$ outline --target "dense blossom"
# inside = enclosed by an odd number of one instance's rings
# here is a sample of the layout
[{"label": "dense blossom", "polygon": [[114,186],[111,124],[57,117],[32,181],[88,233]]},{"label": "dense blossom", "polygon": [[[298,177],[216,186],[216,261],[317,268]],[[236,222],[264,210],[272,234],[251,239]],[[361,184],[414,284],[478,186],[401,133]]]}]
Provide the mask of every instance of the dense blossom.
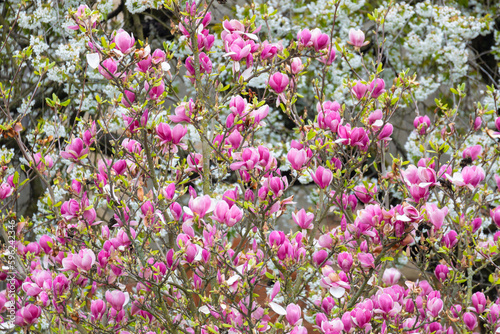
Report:
[{"label": "dense blossom", "polygon": [[[474,12],[458,3],[450,7],[430,3],[379,5],[368,16],[363,3],[310,1],[303,9],[301,2],[257,1],[246,7],[237,7],[235,17],[215,20],[216,4],[208,1],[167,1],[163,4],[127,0],[114,11],[112,5],[100,0],[91,7],[36,2],[15,16],[5,4],[7,31],[0,46],[1,55],[13,56],[2,83],[1,131],[6,146],[0,149],[0,201],[2,216],[2,247],[0,279],[6,288],[0,292],[0,331],[91,333],[320,333],[468,333],[500,331],[499,265],[500,257],[500,165],[500,119],[493,116],[500,103],[500,96],[494,88],[485,89],[486,103],[477,103],[464,118],[467,89],[457,82],[467,75],[472,56],[464,51],[475,37],[490,30],[497,11],[483,15],[480,7]],[[441,85],[454,88],[426,106],[421,105]],[[168,14],[160,28],[141,19],[146,15],[157,22],[160,8]],[[401,131],[410,126],[406,152],[400,148]],[[28,191],[36,200],[25,204]],[[117,15],[127,22],[119,29]],[[411,107],[413,116],[400,116]],[[440,72],[430,77],[430,67]],[[21,34],[31,30],[28,40]]]}]

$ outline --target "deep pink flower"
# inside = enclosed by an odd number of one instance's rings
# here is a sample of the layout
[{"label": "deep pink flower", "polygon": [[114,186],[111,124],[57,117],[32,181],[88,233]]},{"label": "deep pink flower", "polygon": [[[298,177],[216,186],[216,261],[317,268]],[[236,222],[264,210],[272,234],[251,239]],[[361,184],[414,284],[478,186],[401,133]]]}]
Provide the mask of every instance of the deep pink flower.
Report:
[{"label": "deep pink flower", "polygon": [[184,207],[184,211],[185,211],[189,214],[195,214],[202,218],[204,217],[206,213],[214,211],[213,210],[212,206],[212,201],[209,195],[205,195],[203,196],[199,196],[195,198],[191,197],[188,204],[189,208]]},{"label": "deep pink flower", "polygon": [[71,143],[66,146],[65,151],[61,151],[61,157],[69,160],[76,161],[80,159],[89,153],[89,148],[84,146],[83,140],[79,138],[74,138]]},{"label": "deep pink flower", "polygon": [[436,231],[440,230],[444,222],[445,217],[448,213],[448,208],[446,207],[441,208],[443,209],[439,209],[436,204],[431,203],[427,203],[425,207],[426,208],[427,216],[429,220],[433,225],[434,226],[434,230]]},{"label": "deep pink flower", "polygon": [[156,49],[152,54],[152,63],[154,64],[158,64],[164,62],[166,59],[166,55],[164,51],[160,49]]},{"label": "deep pink flower", "polygon": [[362,83],[359,81],[355,81],[355,85],[353,86],[351,91],[352,93],[358,100],[362,99],[365,95],[368,89],[368,87],[367,85]]},{"label": "deep pink flower", "polygon": [[377,186],[373,184],[370,184],[368,189],[363,185],[359,185],[355,187],[354,188],[354,192],[356,196],[359,200],[365,204],[371,203],[375,202],[374,198],[376,195],[378,191]]},{"label": "deep pink flower", "polygon": [[295,75],[299,73],[304,69],[304,65],[302,63],[301,58],[297,57],[296,57],[292,59],[291,64],[291,70],[292,74],[296,74]]},{"label": "deep pink flower", "polygon": [[450,231],[444,235],[441,241],[445,246],[449,249],[453,248],[458,242],[457,235],[458,235],[456,231],[452,230]]},{"label": "deep pink flower", "polygon": [[339,266],[345,273],[349,272],[353,264],[353,258],[351,253],[345,252],[341,252],[337,257],[337,261]]},{"label": "deep pink flower", "polygon": [[326,48],[330,43],[330,39],[329,35],[321,32],[320,29],[316,28],[311,31],[311,40],[314,48],[316,52]]},{"label": "deep pink flower", "polygon": [[307,153],[303,150],[298,150],[294,148],[291,148],[287,155],[288,160],[291,164],[293,169],[297,170],[301,170],[307,158]]},{"label": "deep pink flower", "polygon": [[426,115],[422,116],[418,116],[415,118],[413,123],[415,128],[418,132],[420,135],[424,135],[427,131],[430,128],[431,124],[430,118]]},{"label": "deep pink flower", "polygon": [[102,67],[100,64],[98,68],[99,71],[106,79],[111,80],[115,76],[117,69],[117,63],[112,58],[108,58],[102,62]]},{"label": "deep pink flower", "polygon": [[476,131],[480,129],[482,124],[482,120],[480,116],[476,117],[476,118],[474,122],[474,130]]},{"label": "deep pink flower", "polygon": [[474,309],[478,314],[482,314],[486,309],[487,303],[484,293],[480,292],[477,292],[472,295],[471,299],[472,305]]},{"label": "deep pink flower", "polygon": [[165,89],[165,85],[163,80],[159,80],[161,81],[158,83],[154,83],[157,84],[150,89],[150,85],[146,80],[145,85],[144,89],[147,93],[148,91],[149,99],[157,101],[159,99],[163,93]]},{"label": "deep pink flower", "polygon": [[80,250],[78,254],[73,254],[72,260],[75,266],[84,271],[89,271],[96,261],[96,257],[94,253],[91,249],[86,248],[81,250]]},{"label": "deep pink flower", "polygon": [[299,325],[302,323],[301,314],[301,308],[299,305],[295,304],[292,303],[287,306],[286,311],[286,318],[289,323],[289,324],[293,326],[297,324]]},{"label": "deep pink flower", "polygon": [[371,97],[373,98],[377,98],[385,92],[385,82],[383,79],[379,78],[377,78],[372,81],[369,86],[369,90],[371,93]]},{"label": "deep pink flower", "polygon": [[300,228],[305,229],[311,229],[313,228],[314,214],[309,212],[306,212],[303,208],[296,213],[292,213],[292,216],[294,221]]},{"label": "deep pink flower", "polygon": [[482,146],[480,145],[473,145],[475,146],[468,147],[463,151],[462,156],[464,159],[469,158],[473,161],[477,159],[478,157],[482,152]]},{"label": "deep pink flower", "polygon": [[437,318],[442,310],[443,308],[443,303],[442,299],[438,297],[433,297],[435,298],[430,298],[427,302],[427,312],[428,316],[435,318]]},{"label": "deep pink flower", "polygon": [[491,210],[490,211],[490,215],[494,223],[500,228],[500,206],[495,208]]},{"label": "deep pink flower", "polygon": [[360,265],[364,268],[374,268],[374,258],[372,254],[360,252],[359,254],[358,252],[358,259],[360,263]]},{"label": "deep pink flower", "polygon": [[287,88],[289,83],[289,79],[287,75],[281,73],[281,72],[277,72],[270,76],[269,80],[269,84],[270,86],[276,93],[281,94]]},{"label": "deep pink flower", "polygon": [[187,133],[187,128],[183,127],[181,124],[177,124],[176,126],[172,128],[166,123],[159,123],[156,128],[157,135],[160,140],[160,145],[164,147],[162,151],[164,153],[168,151],[175,154],[178,151],[177,146],[187,150],[187,145],[180,142]]},{"label": "deep pink flower", "polygon": [[37,323],[42,311],[39,307],[32,304],[27,304],[27,305],[23,307],[16,312],[15,319],[15,324],[22,327],[26,326],[28,327],[32,325]]},{"label": "deep pink flower", "polygon": [[436,267],[434,274],[435,273],[436,278],[440,281],[443,282],[445,281],[449,273],[449,269],[448,266],[440,264]]},{"label": "deep pink flower", "polygon": [[465,325],[470,331],[472,331],[476,328],[477,324],[478,324],[476,315],[470,312],[467,312],[463,314],[462,318]]},{"label": "deep pink flower", "polygon": [[91,308],[90,306],[92,316],[95,321],[100,321],[100,320],[106,312],[107,309],[106,304],[103,300],[99,299],[97,299],[91,301]]},{"label": "deep pink flower", "polygon": [[125,54],[129,53],[132,49],[135,43],[135,38],[122,29],[119,29],[114,37],[113,41],[115,44],[115,48],[122,52],[124,54]]},{"label": "deep pink flower", "polygon": [[327,169],[322,166],[319,166],[314,173],[310,174],[316,184],[321,188],[324,189],[329,186],[333,178],[333,174],[331,170]]},{"label": "deep pink flower", "polygon": [[2,183],[0,186],[0,200],[2,200],[6,198],[11,196],[14,190],[13,186],[12,188],[8,183]]},{"label": "deep pink flower", "polygon": [[107,290],[109,291],[106,291],[105,296],[106,300],[111,304],[112,308],[116,310],[117,311],[121,311],[124,305],[126,305],[129,301],[129,296],[128,292],[123,292],[119,290],[115,290],[111,291]]},{"label": "deep pink flower", "polygon": [[311,37],[312,35],[310,30],[306,28],[298,32],[297,36],[297,40],[298,40],[300,44],[307,47],[312,46],[312,42]]},{"label": "deep pink flower", "polygon": [[359,147],[360,150],[365,151],[368,147],[370,141],[365,129],[360,127],[351,128],[350,124],[346,124],[345,126],[339,124],[338,130],[338,134],[339,138],[336,142],[346,145],[354,147]]},{"label": "deep pink flower", "polygon": [[179,123],[185,121],[183,122],[191,123],[191,117],[195,108],[195,104],[192,98],[187,102],[181,102],[180,105],[175,108],[175,115],[170,115],[169,118],[172,122]]}]

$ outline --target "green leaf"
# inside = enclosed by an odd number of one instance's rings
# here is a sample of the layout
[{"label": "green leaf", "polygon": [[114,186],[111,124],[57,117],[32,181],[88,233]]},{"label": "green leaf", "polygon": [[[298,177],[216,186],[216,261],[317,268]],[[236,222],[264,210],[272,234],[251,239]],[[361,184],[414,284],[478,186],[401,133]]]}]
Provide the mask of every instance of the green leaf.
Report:
[{"label": "green leaf", "polygon": [[268,272],[265,272],[265,276],[269,279],[275,279],[275,276]]}]

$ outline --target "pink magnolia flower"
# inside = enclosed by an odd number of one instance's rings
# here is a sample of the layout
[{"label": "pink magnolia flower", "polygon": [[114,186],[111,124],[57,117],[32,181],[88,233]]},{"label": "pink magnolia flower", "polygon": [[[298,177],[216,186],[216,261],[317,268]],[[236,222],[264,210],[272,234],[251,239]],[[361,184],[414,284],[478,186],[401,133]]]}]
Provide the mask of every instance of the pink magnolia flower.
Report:
[{"label": "pink magnolia flower", "polygon": [[303,71],[304,67],[304,66],[302,63],[301,58],[297,57],[296,57],[292,59],[291,64],[291,73],[296,75],[297,74]]},{"label": "pink magnolia flower", "polygon": [[465,325],[470,331],[472,331],[477,327],[478,323],[476,315],[470,312],[467,312],[463,314],[462,318]]},{"label": "pink magnolia flower", "polygon": [[456,231],[452,230],[450,231],[444,235],[441,241],[445,246],[449,249],[453,248],[458,242],[457,235],[458,235]]},{"label": "pink magnolia flower", "polygon": [[94,320],[98,321],[103,317],[106,312],[107,309],[106,304],[103,300],[99,299],[97,299],[91,301],[91,308],[90,306],[92,316]]},{"label": "pink magnolia flower", "polygon": [[500,206],[498,207],[497,207],[492,210],[490,210],[490,215],[494,223],[500,228]]},{"label": "pink magnolia flower", "polygon": [[131,91],[126,89],[125,91],[124,89],[124,95],[122,98],[121,103],[127,108],[128,108],[135,102],[136,94]]},{"label": "pink magnolia flower", "polygon": [[135,68],[135,71],[139,72],[146,73],[150,71],[152,62],[152,57],[150,56],[148,56],[138,62]]},{"label": "pink magnolia flower", "polygon": [[487,303],[484,293],[480,292],[477,292],[472,295],[471,300],[473,308],[478,314],[482,314],[486,309]]},{"label": "pink magnolia flower", "polygon": [[350,29],[349,34],[349,39],[348,43],[352,45],[357,48],[360,48],[368,44],[370,42],[365,42],[365,34],[359,29]]},{"label": "pink magnolia flower", "polygon": [[67,220],[70,220],[77,217],[80,209],[80,206],[78,202],[74,199],[70,199],[70,200],[64,202],[61,207],[60,211],[62,216]]},{"label": "pink magnolia flower", "polygon": [[159,64],[165,61],[166,59],[166,55],[164,51],[160,49],[155,49],[151,56],[152,56],[152,63],[155,64]]},{"label": "pink magnolia flower", "polygon": [[332,46],[330,45],[331,46],[327,49],[325,49],[322,51],[322,55],[320,59],[318,60],[322,63],[328,65],[330,65],[335,61],[336,57],[336,53]]},{"label": "pink magnolia flower", "polygon": [[49,155],[44,156],[42,160],[42,158],[41,153],[36,153],[34,156],[34,163],[37,169],[42,172],[45,171],[46,168],[52,168],[53,164],[53,160],[51,156]]},{"label": "pink magnolia flower", "polygon": [[191,197],[188,204],[189,207],[184,207],[184,211],[191,215],[195,215],[195,214],[202,218],[208,213],[213,211],[212,202],[212,201],[209,195],[205,195],[203,196],[199,196],[195,198]]},{"label": "pink magnolia flower", "polygon": [[234,156],[235,160],[240,160],[242,161],[232,163],[230,166],[231,170],[253,170],[260,161],[260,156],[258,151],[254,148],[245,148],[242,153],[239,154],[235,153]]},{"label": "pink magnolia flower", "polygon": [[364,268],[373,268],[375,267],[374,263],[375,261],[373,255],[368,253],[367,253],[362,252],[358,253],[358,259],[360,263],[360,265]]},{"label": "pink magnolia flower", "polygon": [[37,296],[43,291],[37,284],[29,282],[24,282],[22,285],[22,290],[29,296],[37,297],[35,296]]},{"label": "pink magnolia flower", "polygon": [[365,129],[360,127],[351,128],[350,124],[346,124],[345,126],[339,124],[338,130],[338,134],[339,138],[336,142],[346,145],[354,147],[359,147],[360,150],[365,151],[368,147],[370,141]]},{"label": "pink magnolia flower", "polygon": [[225,43],[225,47],[226,53],[224,56],[229,57],[234,61],[233,68],[234,72],[238,72],[240,68],[240,61],[245,58],[249,56],[251,51],[252,45],[244,40],[240,37],[238,37],[231,43]]},{"label": "pink magnolia flower", "polygon": [[438,297],[433,297],[435,298],[430,298],[427,303],[427,315],[433,318],[437,318],[442,310],[443,308],[443,303],[442,299]]},{"label": "pink magnolia flower", "polygon": [[78,25],[73,25],[66,27],[69,29],[73,30],[77,30],[79,29],[79,25],[83,25],[83,23],[82,21],[85,17],[85,11],[90,8],[86,5],[80,5],[77,9],[76,13],[75,14],[75,21],[77,24]]},{"label": "pink magnolia flower", "polygon": [[313,228],[314,214],[309,212],[307,212],[303,209],[302,209],[296,213],[292,213],[292,216],[294,221],[300,228],[305,229],[311,229]]},{"label": "pink magnolia flower", "polygon": [[39,243],[41,247],[46,254],[50,254],[52,250],[53,243],[54,243],[53,239],[49,236],[45,235],[42,235],[40,238]]},{"label": "pink magnolia flower", "polygon": [[378,191],[377,186],[373,184],[370,184],[368,189],[363,185],[359,185],[355,187],[354,188],[354,192],[356,196],[359,200],[365,204],[371,203],[375,202],[374,198],[376,195]]},{"label": "pink magnolia flower", "polygon": [[229,227],[233,226],[241,220],[243,216],[243,211],[235,205],[231,206],[225,201],[219,201],[215,207],[213,214],[211,218],[221,223],[225,224]]},{"label": "pink magnolia flower", "polygon": [[146,80],[144,88],[147,93],[148,91],[149,99],[157,101],[159,99],[165,90],[165,85],[163,80],[160,80],[159,83],[155,83],[155,86],[151,87],[151,89],[150,90],[150,85]]},{"label": "pink magnolia flower", "polygon": [[159,123],[156,128],[157,135],[160,140],[160,145],[164,147],[162,151],[163,153],[170,152],[175,154],[178,151],[177,146],[187,150],[187,145],[180,142],[187,133],[187,128],[186,128],[179,124],[172,128],[166,123]]},{"label": "pink magnolia flower", "polygon": [[482,218],[478,217],[479,218],[476,218],[471,221],[472,231],[474,234],[482,225]]},{"label": "pink magnolia flower", "polygon": [[261,53],[261,57],[263,60],[270,59],[274,58],[278,52],[283,47],[279,44],[274,44],[270,43],[266,40],[261,44],[262,49]]},{"label": "pink magnolia flower", "polygon": [[203,167],[203,155],[198,153],[189,153],[187,159],[186,158],[189,167],[186,170],[186,172],[196,172],[200,173],[202,171]]},{"label": "pink magnolia flower", "polygon": [[392,286],[398,283],[398,282],[401,277],[401,272],[395,268],[389,268],[385,270],[383,276],[382,275],[382,280],[386,285],[391,286]]},{"label": "pink magnolia flower", "polygon": [[269,84],[270,86],[276,93],[281,94],[287,88],[289,83],[289,79],[287,75],[281,73],[281,72],[277,72],[270,76],[269,80]]},{"label": "pink magnolia flower", "polygon": [[39,307],[32,304],[27,304],[27,305],[23,307],[16,312],[15,319],[15,324],[19,326],[25,327],[26,326],[28,327],[32,325],[37,323],[42,311]]},{"label": "pink magnolia flower", "polygon": [[321,32],[320,29],[316,28],[311,31],[311,40],[314,48],[316,52],[326,48],[330,43],[330,39],[329,35]]},{"label": "pink magnolia flower", "polygon": [[192,98],[187,102],[181,102],[179,106],[175,108],[175,115],[170,115],[169,118],[172,122],[179,123],[185,121],[183,122],[191,123],[191,117],[195,108],[195,104]]},{"label": "pink magnolia flower", "polygon": [[434,274],[435,273],[436,278],[440,281],[443,282],[445,281],[449,273],[449,269],[448,266],[440,264],[436,267]]},{"label": "pink magnolia flower", "polygon": [[351,253],[346,252],[342,252],[338,254],[337,260],[338,264],[341,269],[346,273],[349,272],[353,264],[353,258]]},{"label": "pink magnolia flower", "polygon": [[332,181],[333,177],[333,173],[328,169],[324,168],[323,166],[319,166],[314,173],[311,173],[311,176],[316,184],[321,188],[324,189],[329,186]]},{"label": "pink magnolia flower", "polygon": [[125,138],[122,143],[122,147],[124,147],[129,153],[136,154],[140,154],[142,150],[142,147],[140,143],[135,140],[127,138]]},{"label": "pink magnolia flower", "polygon": [[478,157],[482,152],[482,146],[480,145],[473,145],[475,146],[468,147],[463,151],[462,156],[464,159],[469,158],[473,161],[477,159]]},{"label": "pink magnolia flower", "polygon": [[452,178],[449,174],[445,174],[446,178],[450,180],[454,184],[457,186],[466,186],[472,190],[477,187],[479,183],[483,181],[485,177],[484,170],[479,166],[467,166],[463,168],[462,173],[454,173]]},{"label": "pink magnolia flower", "polygon": [[364,84],[359,81],[355,81],[355,85],[353,86],[351,91],[354,96],[359,100],[363,98],[365,95],[369,87],[365,84]]},{"label": "pink magnolia flower", "polygon": [[476,131],[480,129],[482,124],[482,120],[480,116],[479,116],[475,118],[474,123],[474,130]]},{"label": "pink magnolia flower", "polygon": [[387,123],[379,134],[377,138],[381,141],[387,142],[388,141],[392,141],[391,136],[393,132],[393,125],[389,123]]},{"label": "pink magnolia flower", "polygon": [[430,128],[431,124],[430,118],[426,115],[422,116],[418,116],[415,118],[413,123],[415,128],[421,136],[422,135],[426,134],[426,133],[429,128]]},{"label": "pink magnolia flower", "polygon": [[322,333],[335,334],[341,334],[345,332],[346,334],[348,331],[341,320],[337,318],[335,318],[331,320],[330,321],[326,320],[322,322],[320,327],[322,332]]},{"label": "pink magnolia flower", "polygon": [[286,311],[286,318],[289,323],[293,326],[297,324],[297,325],[301,325],[302,321],[301,316],[301,308],[299,305],[291,303],[287,306]]},{"label": "pink magnolia flower", "polygon": [[299,150],[295,148],[291,148],[287,155],[288,160],[291,164],[293,169],[297,170],[301,170],[307,158],[307,153],[303,149]]},{"label": "pink magnolia flower", "polygon": [[7,183],[2,183],[0,186],[0,200],[2,200],[11,196],[14,191],[14,188],[12,187]]},{"label": "pink magnolia flower", "polygon": [[102,62],[102,66],[100,65],[99,64],[98,70],[106,79],[110,80],[114,78],[117,71],[117,65],[116,61],[111,58],[108,58]]},{"label": "pink magnolia flower", "polygon": [[119,29],[114,37],[113,41],[115,44],[115,48],[122,52],[124,54],[125,54],[129,53],[132,49],[135,43],[135,38],[128,33],[124,30],[123,29]]},{"label": "pink magnolia flower", "polygon": [[126,305],[129,301],[129,296],[128,292],[123,292],[119,290],[115,290],[111,291],[107,290],[109,291],[106,291],[105,296],[106,300],[111,304],[111,307],[117,311],[121,311],[124,305]]},{"label": "pink magnolia flower", "polygon": [[96,257],[94,253],[91,249],[86,248],[81,250],[80,250],[78,254],[73,254],[72,260],[75,266],[84,271],[89,271],[96,261]]},{"label": "pink magnolia flower", "polygon": [[448,213],[448,208],[446,207],[441,208],[443,209],[439,209],[436,204],[431,203],[427,203],[425,207],[426,208],[427,216],[430,222],[433,224],[435,231],[438,231],[442,227],[445,218]]},{"label": "pink magnolia flower", "polygon": [[385,81],[382,79],[380,78],[376,78],[378,79],[374,79],[370,84],[368,89],[371,93],[371,97],[376,98],[377,98],[385,92]]},{"label": "pink magnolia flower", "polygon": [[309,47],[313,45],[313,43],[311,39],[312,35],[310,30],[306,28],[307,29],[300,30],[297,34],[297,39],[301,45],[306,46],[304,47]]},{"label": "pink magnolia flower", "polygon": [[81,159],[81,158],[89,153],[89,148],[84,146],[83,140],[79,138],[74,138],[71,143],[66,146],[65,150],[60,153],[62,158],[74,161]]}]

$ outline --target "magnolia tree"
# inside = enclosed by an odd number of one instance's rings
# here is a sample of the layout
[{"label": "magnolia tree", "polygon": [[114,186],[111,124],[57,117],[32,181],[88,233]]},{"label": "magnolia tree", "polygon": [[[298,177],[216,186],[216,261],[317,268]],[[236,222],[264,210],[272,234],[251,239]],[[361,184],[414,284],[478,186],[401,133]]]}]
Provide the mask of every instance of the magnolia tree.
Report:
[{"label": "magnolia tree", "polygon": [[[212,21],[212,2],[166,1],[162,6],[171,13],[179,39],[155,49],[150,46],[158,41],[140,40],[124,29],[110,31],[99,9],[82,5],[69,12],[76,41],[86,43],[85,61],[73,83],[81,93],[76,117],[69,122],[63,115],[71,100],[63,101],[55,94],[45,100],[52,116],[63,124],[64,135],[46,137],[43,119],[36,128],[23,128],[24,113],[10,109],[19,89],[13,85],[22,69],[30,65],[31,47],[18,53],[12,80],[2,86],[2,134],[14,142],[22,168],[13,168],[14,155],[3,155],[0,194],[3,229],[2,278],[5,288],[0,294],[0,311],[3,332],[98,333],[453,333],[500,333],[500,256],[498,251],[500,232],[499,157],[500,119],[492,115],[498,106],[498,92],[488,87],[489,108],[477,104],[472,116],[459,116],[466,94],[464,84],[451,89],[452,103],[436,100],[434,114],[414,114],[414,128],[409,139],[412,161],[389,154],[394,119],[401,107],[412,105],[419,82],[410,70],[394,73],[385,71],[383,56],[387,41],[384,37],[385,16],[376,11],[369,15],[374,25],[368,41],[362,28],[350,30],[347,41],[335,34],[342,1],[331,2],[334,13],[326,28],[302,27],[286,42],[275,40],[268,24],[257,26],[255,14],[239,20]],[[44,188],[35,216],[27,217],[16,214],[24,189],[35,180]],[[358,56],[361,68],[352,68],[339,87],[348,94],[335,102],[328,87],[336,61],[345,65]],[[102,92],[90,95],[96,104],[97,113],[81,112],[86,85],[103,81],[118,94],[112,99],[101,98]],[[279,147],[270,144],[275,141],[276,115],[281,113],[293,126]],[[311,205],[302,207],[293,200],[297,185],[310,182]],[[400,265],[403,260],[411,263],[419,278],[407,281]],[[378,53],[372,62],[365,62],[362,49],[371,43]],[[300,108],[304,90],[316,100],[309,108]],[[41,78],[55,65],[47,63],[33,68]],[[264,87],[256,92],[249,87],[252,80],[265,80]],[[37,85],[30,88],[32,99],[37,93]],[[178,85],[185,77],[186,87]]]}]

